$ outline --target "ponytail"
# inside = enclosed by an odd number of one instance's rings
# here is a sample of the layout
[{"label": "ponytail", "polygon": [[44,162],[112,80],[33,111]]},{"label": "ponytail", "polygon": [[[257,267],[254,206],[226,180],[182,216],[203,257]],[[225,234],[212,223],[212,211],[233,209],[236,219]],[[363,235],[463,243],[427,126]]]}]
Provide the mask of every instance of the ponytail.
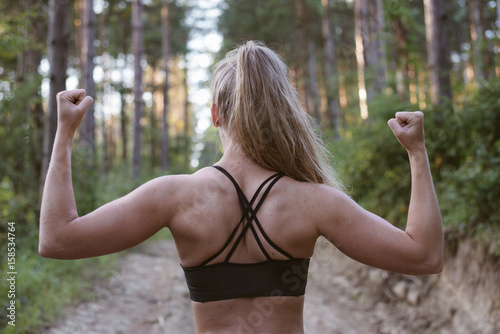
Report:
[{"label": "ponytail", "polygon": [[303,109],[297,92],[290,82],[287,67],[276,53],[259,42],[248,41],[238,48],[228,53],[225,58],[215,66],[212,87],[214,94],[214,100],[219,112],[219,119],[229,134],[239,145],[246,155],[265,168],[282,173],[298,181],[327,184],[341,190],[345,190],[328,161],[327,154],[313,120]]}]

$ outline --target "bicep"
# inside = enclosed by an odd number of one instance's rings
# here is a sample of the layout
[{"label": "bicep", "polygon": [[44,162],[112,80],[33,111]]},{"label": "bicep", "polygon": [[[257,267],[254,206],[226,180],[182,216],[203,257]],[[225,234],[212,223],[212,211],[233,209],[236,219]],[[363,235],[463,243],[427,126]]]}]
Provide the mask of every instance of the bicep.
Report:
[{"label": "bicep", "polygon": [[67,224],[58,244],[60,258],[70,259],[92,257],[117,252],[134,246],[149,238],[161,229],[167,226],[170,215],[174,207],[175,195],[175,180],[169,178],[175,177],[163,177],[149,182],[141,186],[127,195],[104,205],[94,211]]},{"label": "bicep", "polygon": [[329,199],[330,203],[329,207],[319,226],[319,232],[337,247],[341,251],[348,256],[358,261],[371,266],[391,271],[409,274],[417,274],[421,272],[421,253],[417,244],[406,232],[394,226],[382,218],[362,208],[346,195],[337,193]]}]

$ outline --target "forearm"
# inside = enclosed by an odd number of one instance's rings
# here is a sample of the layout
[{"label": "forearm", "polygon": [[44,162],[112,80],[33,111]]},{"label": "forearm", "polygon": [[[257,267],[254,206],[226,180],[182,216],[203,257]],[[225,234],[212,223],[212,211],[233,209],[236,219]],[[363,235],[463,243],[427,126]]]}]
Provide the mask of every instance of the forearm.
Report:
[{"label": "forearm", "polygon": [[443,248],[443,237],[440,211],[436,195],[434,188],[427,155],[425,148],[408,153],[409,155],[412,181],[411,188],[411,196],[409,208],[406,232],[417,244],[417,248],[424,261],[436,264],[437,263],[441,264]]},{"label": "forearm", "polygon": [[40,245],[49,243],[57,239],[68,223],[72,221],[78,217],[74,196],[72,183],[71,164],[71,154],[73,135],[74,134],[58,130],[56,134],[52,155],[46,179],[42,197],[40,220]]}]

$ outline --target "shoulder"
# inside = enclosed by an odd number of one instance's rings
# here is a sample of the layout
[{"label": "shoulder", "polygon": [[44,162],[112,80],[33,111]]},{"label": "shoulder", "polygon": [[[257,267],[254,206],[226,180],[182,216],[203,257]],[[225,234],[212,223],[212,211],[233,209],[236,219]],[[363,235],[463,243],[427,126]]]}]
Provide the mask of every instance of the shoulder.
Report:
[{"label": "shoulder", "polygon": [[331,216],[340,210],[345,207],[345,203],[352,202],[349,196],[342,191],[328,185],[306,182],[301,182],[288,177],[283,177],[275,186],[277,191],[283,194],[289,208],[291,207],[306,214],[311,222],[317,222]]},{"label": "shoulder", "polygon": [[295,230],[300,231],[301,236],[308,235],[314,235],[316,238],[326,233],[331,234],[330,230],[334,230],[339,226],[338,222],[345,221],[346,209],[352,200],[343,192],[337,189],[327,185],[307,182],[300,182],[288,177],[283,177],[275,186],[277,195],[270,198],[273,200],[272,205],[280,213],[280,217],[285,217],[285,220],[289,226],[295,226]]},{"label": "shoulder", "polygon": [[296,198],[304,204],[299,206],[307,213],[310,221],[319,232],[325,224],[328,225],[334,224],[339,221],[343,221],[348,213],[356,204],[347,194],[340,190],[324,184],[308,183],[295,181],[296,183]]},{"label": "shoulder", "polygon": [[288,177],[284,177],[283,187],[286,187],[289,193],[312,208],[320,206],[337,206],[337,204],[345,201],[350,200],[349,196],[340,190],[325,184],[320,184],[308,182],[302,182],[294,180]]},{"label": "shoulder", "polygon": [[164,195],[167,194],[176,194],[181,195],[185,193],[189,193],[196,190],[195,185],[202,186],[206,183],[210,183],[210,179],[215,173],[209,168],[203,168],[192,174],[182,174],[161,176],[151,180],[140,187],[145,188],[151,191],[160,192]]},{"label": "shoulder", "polygon": [[205,210],[219,200],[221,194],[228,192],[227,182],[224,175],[213,168],[207,167],[199,170],[192,174],[171,175],[159,177],[148,182],[151,190],[157,194],[156,198],[166,211],[165,213],[174,221],[178,221],[180,217],[184,221],[186,216],[192,216],[201,210]]},{"label": "shoulder", "polygon": [[192,174],[188,174],[168,175],[155,178],[145,183],[133,191],[129,196],[163,216],[166,217],[174,218],[177,213],[184,208],[193,206],[201,200],[199,199],[205,197],[212,192],[217,184],[214,180],[217,175],[212,168],[204,168]]},{"label": "shoulder", "polygon": [[332,219],[332,215],[335,217],[339,217],[341,212],[351,203],[354,201],[344,192],[340,190],[330,186],[323,184],[316,184],[314,188],[315,188],[314,197],[315,203],[316,203],[324,208],[318,212],[328,215],[328,218]]}]

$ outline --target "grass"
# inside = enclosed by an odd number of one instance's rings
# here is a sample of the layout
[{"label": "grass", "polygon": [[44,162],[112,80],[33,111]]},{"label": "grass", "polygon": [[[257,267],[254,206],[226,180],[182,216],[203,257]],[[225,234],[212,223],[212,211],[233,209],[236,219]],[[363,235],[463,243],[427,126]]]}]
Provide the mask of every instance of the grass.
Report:
[{"label": "grass", "polygon": [[[16,258],[17,265],[16,286],[16,315],[15,327],[7,324],[6,310],[8,299],[3,297],[4,302],[1,313],[2,322],[0,326],[0,331],[5,334],[16,333],[32,333],[44,325],[49,324],[62,315],[67,306],[94,298],[93,285],[98,281],[108,277],[118,255],[110,255],[97,258],[72,261],[65,261],[42,258],[33,246],[18,250]],[[7,296],[7,286],[2,284],[1,293],[2,297]],[[4,273],[8,271],[5,264],[1,267]]]}]

